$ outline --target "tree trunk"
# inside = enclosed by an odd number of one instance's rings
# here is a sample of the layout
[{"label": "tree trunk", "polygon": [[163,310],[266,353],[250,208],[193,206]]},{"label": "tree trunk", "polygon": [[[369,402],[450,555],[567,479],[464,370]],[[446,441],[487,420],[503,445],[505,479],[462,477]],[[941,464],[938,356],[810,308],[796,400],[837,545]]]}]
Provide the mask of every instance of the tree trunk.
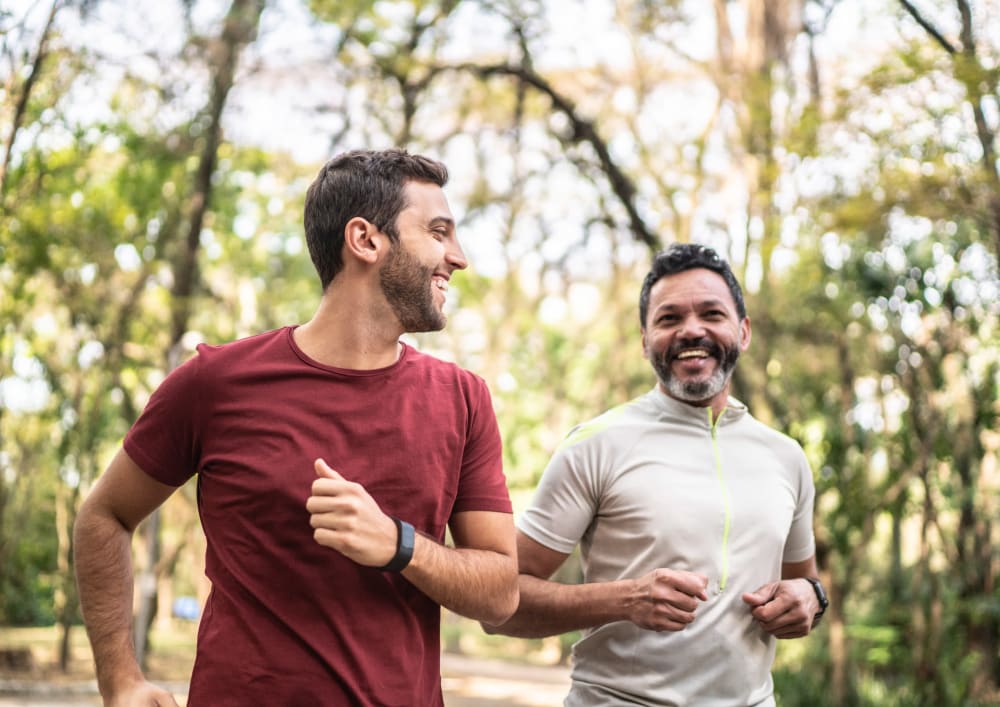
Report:
[{"label": "tree trunk", "polygon": [[[53,608],[59,630],[58,663],[61,671],[67,673],[71,656],[71,630],[76,621],[78,606],[77,588],[73,571],[73,526],[79,501],[80,484],[70,485],[60,478],[55,497],[55,510],[57,545],[56,574]],[[79,426],[66,432],[60,444],[59,460],[72,456],[70,451],[76,444],[83,450],[86,436],[79,433],[83,427]],[[72,401],[72,408],[80,417],[85,398],[85,383],[78,379],[74,384],[73,394],[68,399]],[[80,459],[85,454],[81,450]]]},{"label": "tree trunk", "polygon": [[76,614],[78,603],[75,580],[72,567],[72,530],[79,498],[79,485],[71,488],[65,484],[60,484],[56,500],[56,530],[58,539],[57,576],[57,586],[54,599],[54,606],[59,632],[58,659],[59,669],[64,673],[68,672],[71,655],[71,634],[73,626],[76,622]]},{"label": "tree trunk", "polygon": [[[187,236],[174,270],[174,284],[171,294],[172,311],[171,342],[167,355],[167,371],[172,370],[182,363],[183,348],[182,339],[187,330],[192,300],[198,285],[197,259],[203,222],[211,202],[212,180],[222,136],[221,118],[229,92],[233,86],[238,59],[243,49],[255,39],[265,0],[233,0],[219,36],[209,48],[213,71],[210,101],[207,110],[209,121],[191,196]],[[144,667],[149,650],[149,633],[157,611],[157,568],[160,556],[160,512],[156,509],[148,520],[142,537],[147,547],[146,565],[138,575],[139,598],[134,637],[137,661]]]},{"label": "tree trunk", "polygon": [[977,611],[974,607],[977,602],[995,595],[996,567],[995,553],[992,542],[992,520],[996,511],[991,506],[991,500],[995,495],[983,467],[989,453],[984,447],[979,431],[990,427],[990,408],[993,403],[988,385],[978,390],[971,384],[969,392],[974,413],[954,447],[955,461],[954,466],[963,485],[956,542],[960,562],[959,575],[961,579],[959,616],[965,630],[969,652],[978,655],[981,662],[971,689],[971,698],[987,698],[1000,688],[1000,625],[995,612]]}]

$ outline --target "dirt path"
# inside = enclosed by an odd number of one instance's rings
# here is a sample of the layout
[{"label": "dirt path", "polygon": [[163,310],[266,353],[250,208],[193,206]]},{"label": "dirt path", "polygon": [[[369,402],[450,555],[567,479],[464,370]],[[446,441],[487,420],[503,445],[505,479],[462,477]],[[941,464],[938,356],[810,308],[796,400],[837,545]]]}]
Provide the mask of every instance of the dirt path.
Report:
[{"label": "dirt path", "polygon": [[[446,653],[442,655],[442,681],[446,707],[557,707],[561,705],[569,686],[568,668],[563,667],[541,667],[491,660],[478,659]],[[94,681],[60,685],[5,679],[0,679],[0,707],[80,707],[101,705]],[[163,685],[170,688],[183,706],[187,688],[184,684]]]}]

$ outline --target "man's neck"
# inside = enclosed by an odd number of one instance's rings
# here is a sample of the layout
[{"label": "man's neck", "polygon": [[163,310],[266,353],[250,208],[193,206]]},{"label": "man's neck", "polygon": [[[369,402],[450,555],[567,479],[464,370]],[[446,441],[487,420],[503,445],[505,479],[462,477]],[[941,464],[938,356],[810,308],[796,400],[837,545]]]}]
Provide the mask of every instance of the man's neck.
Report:
[{"label": "man's neck", "polygon": [[328,289],[311,319],[295,329],[293,336],[297,345],[307,356],[324,365],[352,370],[372,370],[389,366],[397,361],[403,349],[399,339],[402,334],[395,316],[384,303],[366,301],[364,297],[349,296]]}]

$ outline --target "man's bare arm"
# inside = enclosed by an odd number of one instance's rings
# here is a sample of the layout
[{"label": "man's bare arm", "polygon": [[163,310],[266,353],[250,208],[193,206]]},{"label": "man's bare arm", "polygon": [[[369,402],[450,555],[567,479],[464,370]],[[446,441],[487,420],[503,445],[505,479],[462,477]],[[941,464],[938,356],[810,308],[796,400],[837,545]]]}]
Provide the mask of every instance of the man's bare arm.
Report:
[{"label": "man's bare arm", "polygon": [[120,450],[82,505],[74,526],[74,557],[81,609],[93,650],[99,687],[106,704],[177,705],[168,693],[147,683],[135,659],[131,630],[132,618],[133,572],[131,554],[131,539],[137,524],[175,492],[175,488],[157,482],[143,472],[124,451]]},{"label": "man's bare arm", "polygon": [[[518,601],[516,548],[512,515],[505,513],[482,512],[457,513],[449,522],[456,547],[451,548],[420,534],[416,534],[412,559],[402,573],[405,578],[438,603],[456,613],[479,621],[502,622],[515,610]],[[396,551],[397,529],[393,520],[383,512],[361,484],[348,480],[321,460],[316,460],[315,466],[318,476],[306,505],[317,542],[338,551],[359,564],[372,567],[383,567],[392,559]]]},{"label": "man's bare arm", "polygon": [[403,576],[431,598],[446,608],[460,615],[480,621],[501,622],[513,614],[518,604],[518,582],[513,520],[510,513],[478,512],[457,513],[449,523],[455,547],[451,548],[417,533],[412,562],[401,572]]},{"label": "man's bare arm", "polygon": [[524,637],[544,637],[597,626],[616,621],[630,621],[643,628],[659,631],[680,631],[693,620],[699,600],[705,600],[706,577],[692,573],[661,568],[639,578],[597,583],[563,584],[547,580],[568,556],[543,546],[519,531],[517,535],[520,599],[517,612],[511,619],[500,625],[482,624],[486,633]]}]

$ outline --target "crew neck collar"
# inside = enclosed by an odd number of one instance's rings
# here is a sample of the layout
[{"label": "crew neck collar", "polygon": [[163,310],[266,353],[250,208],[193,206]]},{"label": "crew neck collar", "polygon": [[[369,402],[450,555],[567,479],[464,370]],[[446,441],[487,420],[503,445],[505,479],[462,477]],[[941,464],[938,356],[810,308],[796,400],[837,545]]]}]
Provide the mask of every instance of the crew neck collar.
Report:
[{"label": "crew neck collar", "polygon": [[286,330],[286,340],[293,353],[304,363],[314,368],[344,376],[361,377],[369,377],[381,375],[391,371],[402,365],[414,349],[403,341],[399,341],[399,354],[395,362],[387,366],[373,369],[350,369],[327,365],[312,358],[299,347],[294,338],[294,331],[298,326],[289,326]]}]

